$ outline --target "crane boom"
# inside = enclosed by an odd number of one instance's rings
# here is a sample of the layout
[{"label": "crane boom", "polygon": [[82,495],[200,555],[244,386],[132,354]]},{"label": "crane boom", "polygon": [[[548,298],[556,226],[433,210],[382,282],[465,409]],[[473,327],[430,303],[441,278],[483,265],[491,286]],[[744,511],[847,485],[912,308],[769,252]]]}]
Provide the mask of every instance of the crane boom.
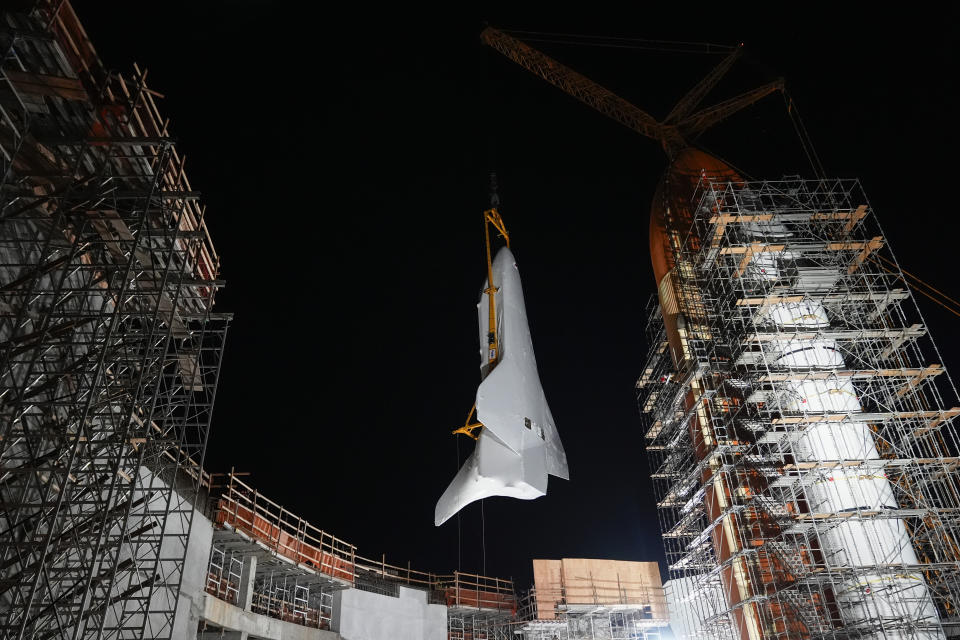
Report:
[{"label": "crane boom", "polygon": [[784,90],[784,83],[782,77],[772,82],[710,107],[704,109],[683,119],[677,126],[688,139],[692,139],[715,124],[746,107],[775,92]]},{"label": "crane boom", "polygon": [[783,80],[779,79],[758,88],[689,115],[725,74],[742,53],[742,47],[738,47],[680,100],[663,122],[659,122],[646,112],[593,81],[530,46],[495,28],[486,27],[481,34],[481,41],[509,59],[603,114],[636,132],[660,142],[670,158],[674,158],[684,149],[690,146],[688,141],[729,116],[751,105],[771,93],[784,90]]},{"label": "crane boom", "polygon": [[524,43],[492,27],[486,27],[481,34],[481,41],[531,72],[602,113],[644,136],[658,140],[662,137],[660,125],[652,116],[609,90]]},{"label": "crane boom", "polygon": [[742,55],[743,49],[742,45],[732,51],[724,60],[699,82],[680,100],[676,104],[664,120],[664,122],[674,124],[689,115],[726,74],[736,61]]}]

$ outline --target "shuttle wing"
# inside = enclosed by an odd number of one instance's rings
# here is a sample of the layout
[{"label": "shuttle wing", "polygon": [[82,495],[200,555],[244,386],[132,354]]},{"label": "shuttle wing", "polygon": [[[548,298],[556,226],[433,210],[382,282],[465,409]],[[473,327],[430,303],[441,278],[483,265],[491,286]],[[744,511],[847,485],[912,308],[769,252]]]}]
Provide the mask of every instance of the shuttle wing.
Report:
[{"label": "shuttle wing", "polygon": [[469,503],[486,497],[497,496],[532,499],[545,495],[547,488],[547,474],[569,479],[566,457],[539,379],[525,308],[519,274],[513,255],[507,247],[496,254],[492,267],[494,283],[498,288],[495,297],[499,343],[501,351],[499,362],[492,370],[488,367],[487,338],[489,321],[487,293],[483,293],[478,306],[481,349],[481,382],[476,395],[477,418],[484,426],[474,450],[439,500],[434,514],[437,527]]}]

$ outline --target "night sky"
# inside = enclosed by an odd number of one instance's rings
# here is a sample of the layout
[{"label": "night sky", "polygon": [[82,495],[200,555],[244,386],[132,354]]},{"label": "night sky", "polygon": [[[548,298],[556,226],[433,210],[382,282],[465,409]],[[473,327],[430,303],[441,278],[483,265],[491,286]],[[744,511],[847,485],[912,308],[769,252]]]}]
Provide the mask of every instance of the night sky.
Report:
[{"label": "night sky", "polygon": [[[699,14],[684,4],[671,13],[580,15],[489,10],[382,14],[372,5],[345,16],[254,2],[127,3],[75,0],[76,9],[107,65],[126,71],[135,60],[150,70],[150,85],[167,96],[160,104],[203,200],[227,284],[217,310],[235,312],[205,465],[209,471],[243,470],[260,491],[357,547],[360,554],[426,570],[484,570],[480,504],[462,511],[459,555],[457,518],[434,529],[433,506],[459,466],[456,440],[449,432],[464,421],[479,381],[476,303],[484,276],[482,221],[488,170],[497,170],[504,217],[520,269],[542,382],[569,458],[571,482],[551,478],[548,496],[531,502],[497,498],[484,501],[486,573],[529,583],[531,558],[589,557],[663,560],[634,388],[645,358],[644,308],[654,288],[647,247],[649,200],[667,160],[657,144],[600,115],[479,44],[482,21],[507,29],[747,45],[747,55],[705,105],[783,75],[830,177],[860,177],[903,266],[955,297],[957,189],[957,15],[849,14],[802,4],[785,5],[779,14],[726,10],[722,16]],[[722,58],[712,55],[530,43],[662,119],[679,97]],[[699,144],[754,177],[812,176],[780,96],[775,95],[704,134]],[[959,319],[921,298],[921,306],[949,369],[960,367]],[[460,438],[461,462],[474,445]]]}]

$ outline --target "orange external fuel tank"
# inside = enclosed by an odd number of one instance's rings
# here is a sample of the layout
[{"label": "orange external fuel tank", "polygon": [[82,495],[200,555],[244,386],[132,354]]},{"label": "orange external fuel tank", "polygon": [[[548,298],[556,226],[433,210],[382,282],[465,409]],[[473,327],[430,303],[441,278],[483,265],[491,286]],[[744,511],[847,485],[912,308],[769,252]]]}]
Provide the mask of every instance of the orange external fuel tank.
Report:
[{"label": "orange external fuel tank", "polygon": [[[681,373],[691,358],[687,338],[687,323],[692,319],[684,317],[682,309],[690,307],[689,295],[679,288],[675,270],[684,266],[679,264],[680,249],[687,236],[694,216],[693,199],[698,186],[704,179],[738,182],[743,180],[733,168],[710,154],[688,147],[676,155],[660,181],[652,203],[649,234],[651,258],[667,337],[675,370]],[[712,531],[712,543],[718,562],[722,565],[740,551],[744,536],[734,515],[722,515],[730,503],[731,489],[725,476],[714,474],[709,464],[703,471],[702,483],[705,487],[704,506],[709,521],[724,520]],[[741,558],[725,565],[721,573],[721,579],[728,605],[734,613],[742,640],[759,640],[763,638],[762,625],[756,603],[738,606],[754,594],[746,561]],[[706,460],[716,443],[706,408],[701,408],[690,420],[689,431],[697,460]],[[686,399],[687,410],[697,405],[703,387],[694,382]]]}]

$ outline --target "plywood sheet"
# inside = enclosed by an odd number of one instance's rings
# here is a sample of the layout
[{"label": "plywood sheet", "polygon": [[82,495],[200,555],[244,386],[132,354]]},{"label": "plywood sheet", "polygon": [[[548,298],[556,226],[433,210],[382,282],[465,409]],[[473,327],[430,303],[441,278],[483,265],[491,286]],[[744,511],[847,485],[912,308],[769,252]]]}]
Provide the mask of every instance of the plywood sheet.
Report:
[{"label": "plywood sheet", "polygon": [[574,608],[578,605],[633,605],[641,608],[649,606],[651,617],[666,619],[667,613],[658,565],[654,562],[638,562],[600,559],[567,558],[560,560],[534,560],[534,578],[537,597],[538,615],[542,620],[555,618],[555,606],[559,604]]},{"label": "plywood sheet", "polygon": [[539,619],[554,619],[556,615],[556,606],[562,596],[562,581],[561,560],[534,559],[533,563],[537,610]]}]

